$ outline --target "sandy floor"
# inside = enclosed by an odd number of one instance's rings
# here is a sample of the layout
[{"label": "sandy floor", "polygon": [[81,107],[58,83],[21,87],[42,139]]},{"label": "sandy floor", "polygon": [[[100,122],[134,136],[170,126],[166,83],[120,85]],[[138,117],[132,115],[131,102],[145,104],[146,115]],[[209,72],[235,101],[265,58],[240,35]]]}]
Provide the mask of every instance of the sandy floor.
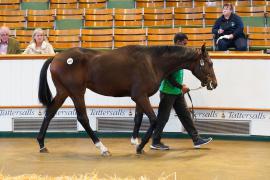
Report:
[{"label": "sandy floor", "polygon": [[128,138],[112,139],[106,138],[102,139],[103,144],[107,146],[112,154],[110,157],[101,157],[98,151],[88,138],[66,138],[62,139],[46,138],[46,145],[51,153],[45,154],[40,153],[35,139],[27,138],[0,138],[0,165],[2,174],[15,176],[23,174],[35,174],[55,176],[64,175],[84,174],[94,172],[98,173],[99,177],[111,177],[115,175],[119,177],[136,177],[145,176],[154,179],[161,176],[165,177],[169,175],[169,179],[187,179],[191,180],[204,179],[213,179],[217,180],[222,179],[241,179],[245,180],[250,179],[270,180],[270,142],[240,141],[227,141],[215,140],[199,150],[193,149],[191,140],[187,139],[163,139],[172,149],[168,151],[158,151],[149,149],[149,144],[146,145],[144,154],[140,156],[135,155],[135,148],[129,142]]}]

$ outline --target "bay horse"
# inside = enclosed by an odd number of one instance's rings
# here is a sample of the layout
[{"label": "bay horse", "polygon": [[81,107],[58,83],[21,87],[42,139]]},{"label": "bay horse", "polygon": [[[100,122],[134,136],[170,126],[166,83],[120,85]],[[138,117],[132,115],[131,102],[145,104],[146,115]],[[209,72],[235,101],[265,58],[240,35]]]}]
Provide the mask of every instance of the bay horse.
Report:
[{"label": "bay horse", "polygon": [[[39,100],[46,108],[46,113],[39,132],[37,138],[40,148],[40,152],[49,152],[45,146],[44,141],[46,132],[50,122],[67,97],[71,98],[74,104],[76,111],[78,120],[92,140],[96,147],[100,150],[101,154],[105,156],[110,154],[109,150],[102,143],[90,127],[89,120],[86,113],[86,107],[84,97],[87,88],[99,94],[107,96],[120,97],[129,96],[143,111],[148,117],[150,121],[150,126],[140,144],[136,148],[136,153],[141,154],[145,145],[149,140],[155,127],[156,116],[150,104],[149,97],[156,93],[158,90],[161,80],[173,72],[179,69],[188,69],[200,80],[203,86],[207,86],[208,89],[212,89],[218,86],[213,68],[213,64],[208,54],[204,44],[200,49],[196,49],[179,46],[149,46],[130,45],[109,51],[102,51],[80,48],[72,48],[62,52],[47,60],[41,68],[39,84],[39,93],[38,91]],[[52,79],[56,89],[56,96],[53,98],[47,82],[47,72],[49,65]]]}]

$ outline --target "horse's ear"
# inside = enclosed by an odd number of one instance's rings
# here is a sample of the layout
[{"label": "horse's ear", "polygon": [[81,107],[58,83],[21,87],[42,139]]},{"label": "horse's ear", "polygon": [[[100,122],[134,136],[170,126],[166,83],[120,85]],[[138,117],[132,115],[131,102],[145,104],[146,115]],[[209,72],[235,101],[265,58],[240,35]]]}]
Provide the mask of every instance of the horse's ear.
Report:
[{"label": "horse's ear", "polygon": [[206,44],[204,43],[201,48],[202,55],[203,54],[207,53],[206,52]]}]

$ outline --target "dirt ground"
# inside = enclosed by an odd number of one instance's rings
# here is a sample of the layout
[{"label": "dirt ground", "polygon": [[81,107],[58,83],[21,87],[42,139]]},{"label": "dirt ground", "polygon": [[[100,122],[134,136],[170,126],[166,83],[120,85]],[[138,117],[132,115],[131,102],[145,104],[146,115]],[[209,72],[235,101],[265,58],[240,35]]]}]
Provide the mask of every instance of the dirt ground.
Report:
[{"label": "dirt ground", "polygon": [[196,180],[201,179],[205,180],[209,179],[222,180],[232,179],[243,180],[251,179],[270,180],[270,142],[242,141],[230,141],[214,140],[200,149],[194,149],[190,139],[163,139],[163,142],[170,146],[172,150],[164,151],[150,150],[149,143],[146,145],[144,154],[139,156],[135,154],[135,147],[131,145],[128,138],[101,138],[103,144],[108,147],[113,156],[107,157],[102,157],[90,140],[86,138],[46,138],[46,146],[51,153],[45,154],[39,153],[39,147],[34,138],[0,138],[0,153],[1,151],[0,161],[1,173],[5,175],[17,176],[24,174],[33,174],[54,176],[69,175],[78,175],[96,172],[99,177],[111,177],[116,176],[122,178],[130,177],[131,178],[137,178],[144,176],[150,179],[158,179],[158,177],[164,177],[167,179],[181,179]]}]

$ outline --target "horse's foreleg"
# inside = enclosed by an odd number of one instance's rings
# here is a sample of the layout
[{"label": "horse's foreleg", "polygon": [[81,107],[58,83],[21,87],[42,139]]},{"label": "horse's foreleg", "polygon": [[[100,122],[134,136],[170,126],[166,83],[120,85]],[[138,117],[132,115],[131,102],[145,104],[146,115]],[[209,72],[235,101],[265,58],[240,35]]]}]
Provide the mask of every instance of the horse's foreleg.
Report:
[{"label": "horse's foreleg", "polygon": [[136,107],[134,121],[134,127],[131,139],[131,144],[136,145],[140,144],[139,143],[138,137],[139,135],[139,129],[140,129],[143,117],[143,112],[141,108],[140,109],[139,105],[136,104]]},{"label": "horse's foreleg", "polygon": [[41,126],[39,133],[37,137],[37,140],[39,144],[40,148],[40,152],[48,152],[48,151],[44,144],[44,141],[47,129],[48,129],[49,124],[51,120],[55,115],[58,110],[62,105],[67,97],[63,95],[61,96],[57,94],[50,105],[47,107],[44,119]]},{"label": "horse's foreleg", "polygon": [[139,105],[148,117],[150,121],[150,126],[145,135],[142,139],[141,143],[137,146],[136,152],[137,154],[141,154],[143,149],[145,145],[149,140],[152,135],[153,132],[156,125],[156,116],[153,109],[152,108],[148,97],[146,96],[141,96],[138,98],[133,98],[135,102]]},{"label": "horse's foreleg", "polygon": [[72,97],[72,99],[74,103],[76,109],[77,115],[78,120],[86,131],[87,133],[90,137],[97,148],[100,149],[101,153],[101,155],[106,156],[110,155],[110,153],[108,150],[102,143],[98,138],[91,128],[89,122],[89,120],[86,112],[86,108],[84,98],[84,96],[78,96],[76,97]]}]

